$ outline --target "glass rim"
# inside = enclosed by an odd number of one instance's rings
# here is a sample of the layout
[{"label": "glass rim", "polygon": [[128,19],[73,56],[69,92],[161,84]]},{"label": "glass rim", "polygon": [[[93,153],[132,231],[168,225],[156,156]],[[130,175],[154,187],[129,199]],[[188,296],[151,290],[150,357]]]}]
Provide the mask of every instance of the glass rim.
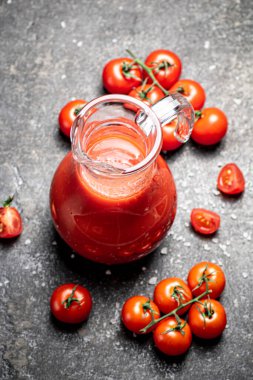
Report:
[{"label": "glass rim", "polygon": [[[162,128],[159,120],[152,108],[140,100],[134,98],[128,95],[116,94],[108,94],[96,98],[87,103],[81,110],[78,115],[76,119],[80,119],[89,113],[90,109],[104,103],[130,103],[136,106],[146,113],[146,115],[151,118],[156,130],[156,135],[154,143],[152,148],[145,158],[137,164],[129,168],[124,169],[120,169],[120,171],[115,173],[115,171],[113,170],[110,174],[118,176],[136,173],[137,172],[143,170],[153,162],[157,157],[159,155],[162,143]],[[99,161],[95,161],[97,165],[96,171],[99,171]],[[113,166],[112,165],[112,169],[115,169]],[[94,161],[91,159],[87,156],[90,160]]]}]

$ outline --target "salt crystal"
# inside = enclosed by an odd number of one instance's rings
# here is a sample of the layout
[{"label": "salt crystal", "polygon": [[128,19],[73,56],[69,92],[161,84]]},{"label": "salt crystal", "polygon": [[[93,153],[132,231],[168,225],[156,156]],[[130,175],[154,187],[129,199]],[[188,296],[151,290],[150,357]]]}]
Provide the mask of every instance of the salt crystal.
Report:
[{"label": "salt crystal", "polygon": [[227,330],[229,327],[229,325],[227,323],[225,327]]},{"label": "salt crystal", "polygon": [[70,258],[71,256],[71,259],[73,259],[75,258],[75,254],[71,254]]},{"label": "salt crystal", "polygon": [[235,104],[240,105],[242,102],[242,100],[238,98],[234,98],[233,100]]},{"label": "salt crystal", "polygon": [[224,252],[226,250],[226,246],[222,244],[219,244],[219,246]]},{"label": "salt crystal", "polygon": [[243,271],[242,275],[244,279],[248,278],[248,273],[244,272]]},{"label": "salt crystal", "polygon": [[204,46],[205,49],[209,49],[210,45],[210,42],[209,41],[205,41]]},{"label": "salt crystal", "polygon": [[113,38],[112,41],[113,43],[117,43],[118,40],[115,38]]},{"label": "salt crystal", "polygon": [[187,221],[185,224],[185,227],[189,227],[190,225]]},{"label": "salt crystal", "polygon": [[55,242],[54,240],[52,243],[53,246],[56,246],[57,244],[56,240]]},{"label": "salt crystal", "polygon": [[147,268],[144,266],[142,267],[142,271],[146,271]]},{"label": "salt crystal", "polygon": [[190,242],[186,242],[185,241],[184,246],[189,247],[191,246],[191,243]]},{"label": "salt crystal", "polygon": [[116,324],[116,320],[115,319],[111,319],[110,322],[111,324],[115,325]]},{"label": "salt crystal", "polygon": [[43,287],[45,287],[46,283],[45,285],[45,282],[42,282],[41,285]]},{"label": "salt crystal", "polygon": [[25,241],[25,245],[30,245],[31,244],[31,240],[30,239],[26,239]]},{"label": "salt crystal", "polygon": [[157,274],[158,272],[158,270],[153,271]]},{"label": "salt crystal", "polygon": [[2,285],[4,284],[0,283],[0,287],[4,286]]},{"label": "salt crystal", "polygon": [[74,39],[71,41],[75,44],[78,42],[76,41],[78,40]]},{"label": "salt crystal", "polygon": [[216,238],[215,237],[212,241],[214,242],[212,243],[216,243],[214,244],[218,243],[218,239]]},{"label": "salt crystal", "polygon": [[115,308],[118,309],[119,309],[120,305],[120,303],[118,302],[115,303]]},{"label": "salt crystal", "polygon": [[106,270],[105,273],[107,275],[111,275],[111,273],[112,275],[111,270]]},{"label": "salt crystal", "polygon": [[213,190],[212,192],[215,196],[219,196],[220,194],[221,193],[217,190]]},{"label": "salt crystal", "polygon": [[226,242],[227,247],[228,246],[230,245],[230,241],[228,239]]},{"label": "salt crystal", "polygon": [[137,334],[133,333],[133,337],[136,338],[137,336]]},{"label": "salt crystal", "polygon": [[238,217],[234,214],[231,214],[231,219],[236,220],[237,218]]},{"label": "salt crystal", "polygon": [[78,41],[77,43],[77,47],[81,47],[83,45],[83,41]]},{"label": "salt crystal", "polygon": [[216,65],[211,65],[210,67],[209,65],[209,70],[212,71],[216,68]]},{"label": "salt crystal", "polygon": [[61,76],[62,81],[64,79],[66,79],[66,75],[64,74],[62,75]]},{"label": "salt crystal", "polygon": [[153,276],[155,277],[151,277],[148,282],[149,285],[155,285],[157,281],[157,277]]},{"label": "salt crystal", "polygon": [[237,299],[235,298],[233,302],[235,308],[238,308],[239,304]]},{"label": "salt crystal", "polygon": [[66,24],[65,21],[62,21],[61,24],[61,26],[63,29],[66,28]]},{"label": "salt crystal", "polygon": [[164,247],[162,248],[160,253],[163,255],[166,255],[168,252],[168,248],[166,247]]},{"label": "salt crystal", "polygon": [[11,4],[12,2],[12,0],[7,0],[7,4]]},{"label": "salt crystal", "polygon": [[210,251],[211,248],[207,245],[209,244],[205,244],[204,246],[204,250],[209,251]]}]

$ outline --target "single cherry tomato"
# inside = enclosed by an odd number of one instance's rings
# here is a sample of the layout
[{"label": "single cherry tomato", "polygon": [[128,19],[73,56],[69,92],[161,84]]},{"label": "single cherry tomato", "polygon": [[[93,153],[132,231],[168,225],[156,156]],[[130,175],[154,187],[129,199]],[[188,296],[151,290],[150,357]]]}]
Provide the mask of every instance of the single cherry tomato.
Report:
[{"label": "single cherry tomato", "polygon": [[228,121],[226,116],[223,111],[217,108],[207,108],[203,110],[194,112],[197,118],[195,122],[191,137],[194,141],[202,145],[212,145],[218,143],[226,135],[228,126]]},{"label": "single cherry tomato", "polygon": [[191,223],[195,231],[201,234],[208,235],[215,233],[218,230],[220,226],[220,216],[216,213],[212,211],[200,208],[196,208],[192,210],[190,220],[191,218]]},{"label": "single cherry tomato", "polygon": [[128,58],[118,58],[109,61],[104,67],[102,76],[103,80],[103,85],[109,93],[123,94],[127,94],[135,87],[139,86],[142,81],[142,70],[132,59]]},{"label": "single cherry tomato", "polygon": [[4,202],[3,203],[3,207],[0,207],[0,238],[11,238],[16,237],[20,235],[22,231],[22,220],[20,215],[18,211],[15,207],[10,206],[12,202],[14,197],[10,197]]},{"label": "single cherry tomato", "polygon": [[[186,283],[182,279],[172,277],[174,278],[168,278],[161,281],[156,285],[154,292],[154,301],[162,313],[167,314],[175,309],[182,304],[186,303],[192,299],[192,295],[191,291]],[[177,315],[182,315],[191,307],[189,305],[177,311]]]},{"label": "single cherry tomato", "polygon": [[75,324],[80,323],[88,319],[90,313],[92,308],[92,300],[90,292],[84,287],[80,285],[76,285],[72,283],[68,283],[60,286],[55,289],[51,297],[50,304],[51,311],[55,318],[62,322],[71,324]]},{"label": "single cherry tomato", "polygon": [[153,337],[155,345],[160,351],[167,355],[172,356],[176,356],[184,354],[190,348],[192,340],[192,335],[191,330],[188,324],[183,320],[181,320],[180,325],[174,317],[169,317],[159,323],[158,324],[153,333]]},{"label": "single cherry tomato", "polygon": [[[154,319],[158,319],[160,317],[160,313],[158,308],[156,304],[151,300],[147,297],[143,296],[133,296],[126,301],[123,306],[121,315],[122,317],[122,321],[126,328],[131,331],[137,334],[141,334],[140,330],[146,327],[152,320],[152,313]],[[154,327],[147,330],[147,334],[148,333],[153,330]]]},{"label": "single cherry tomato", "polygon": [[201,303],[194,303],[189,312],[188,317],[188,322],[190,326],[192,333],[196,336],[203,339],[213,339],[221,335],[224,330],[226,326],[226,313],[224,308],[221,303],[215,300],[212,299],[203,301],[201,305]]},{"label": "single cherry tomato", "polygon": [[[164,93],[158,87],[154,85],[154,86],[146,84],[144,84],[130,91],[129,96],[131,96],[141,101],[150,106],[151,106],[157,102],[161,99],[164,98]],[[136,112],[139,109],[133,105],[129,104],[125,104],[125,107],[131,109]]]},{"label": "single cherry tomato", "polygon": [[219,174],[218,179],[217,186],[220,191],[226,194],[233,195],[242,193],[245,189],[245,180],[242,172],[237,165],[233,163],[229,163],[222,168]]},{"label": "single cherry tomato", "polygon": [[74,100],[67,103],[61,110],[59,114],[58,120],[60,129],[62,133],[68,137],[70,137],[70,133],[72,125],[75,119],[80,111],[84,106],[87,102],[83,100],[79,99],[78,100]]},{"label": "single cherry tomato", "polygon": [[201,110],[204,105],[206,97],[205,92],[202,86],[197,82],[193,80],[186,79],[182,79],[177,82],[170,88],[170,92],[178,92],[185,96],[187,99],[192,105],[195,110]]},{"label": "single cherry tomato", "polygon": [[[160,49],[161,50],[156,50],[150,53],[146,59],[145,64],[153,69],[153,73],[155,77],[162,86],[166,89],[170,89],[171,86],[178,81],[181,73],[182,66],[180,58],[174,53],[172,51]],[[149,83],[152,83],[152,79],[148,75],[147,73],[144,73],[145,77],[147,77]]]},{"label": "single cherry tomato", "polygon": [[[210,298],[215,299],[219,297],[222,293],[225,287],[226,279],[223,271],[220,266],[210,262],[201,262],[192,267],[188,275],[188,284],[195,298],[205,292],[207,288],[206,284],[208,284],[208,289],[212,291],[209,295]],[[206,296],[202,298],[206,298]]]},{"label": "single cherry tomato", "polygon": [[179,148],[183,144],[179,141],[178,141],[174,134],[177,125],[177,121],[175,118],[173,121],[166,125],[162,127],[163,141],[162,150],[165,151],[173,151]]}]

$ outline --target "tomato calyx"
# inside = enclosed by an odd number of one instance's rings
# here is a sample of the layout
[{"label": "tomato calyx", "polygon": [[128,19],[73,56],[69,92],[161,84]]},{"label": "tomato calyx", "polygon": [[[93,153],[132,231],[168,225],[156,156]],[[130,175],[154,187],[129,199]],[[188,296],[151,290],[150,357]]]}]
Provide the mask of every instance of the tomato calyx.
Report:
[{"label": "tomato calyx", "polygon": [[184,330],[183,330],[186,325],[187,322],[185,320],[183,324],[182,321],[178,315],[176,313],[175,316],[177,322],[176,326],[170,328],[161,333],[161,335],[164,335],[171,332],[176,331],[180,332],[182,335],[186,335],[185,334]]},{"label": "tomato calyx", "polygon": [[80,300],[74,297],[74,294],[78,286],[77,284],[76,286],[74,286],[71,293],[69,297],[65,299],[62,303],[64,306],[64,308],[68,309],[71,306],[72,302],[77,302],[80,306],[82,299]]},{"label": "tomato calyx", "polygon": [[202,117],[202,111],[198,110],[196,111],[195,112],[195,121],[196,121]]},{"label": "tomato calyx", "polygon": [[79,107],[74,110],[74,115],[77,116],[78,116],[78,115],[82,109],[83,107],[84,106],[80,107]]},{"label": "tomato calyx", "polygon": [[177,288],[179,288],[183,289],[184,288],[180,285],[178,285],[174,287],[173,292],[171,295],[171,297],[175,299],[178,303],[180,305],[181,305],[183,300],[184,300],[184,295],[182,291]]},{"label": "tomato calyx", "polygon": [[160,62],[151,62],[151,63],[156,66],[152,68],[156,74],[163,69],[165,70],[165,73],[167,76],[168,72],[168,68],[173,67],[171,66],[175,66],[174,65],[165,60],[164,60]]},{"label": "tomato calyx", "polygon": [[214,311],[210,302],[209,303],[209,308],[206,300],[204,303],[200,302],[200,304],[204,307],[204,311],[202,312],[199,307],[200,306],[196,306],[197,309],[203,318],[204,322],[204,327],[206,327],[206,318],[211,319],[212,319],[214,312]]},{"label": "tomato calyx", "polygon": [[201,277],[198,280],[198,285],[193,289],[191,290],[194,291],[202,286],[203,283],[207,284],[206,285],[206,289],[208,289],[208,282],[215,282],[211,279],[212,275],[216,272],[215,271],[209,272],[211,273],[206,274],[207,268],[208,270],[208,266],[207,264],[203,272]]},{"label": "tomato calyx", "polygon": [[14,196],[9,196],[2,204],[4,208],[6,207],[10,207],[11,204],[14,198]]},{"label": "tomato calyx", "polygon": [[184,88],[180,86],[180,87],[177,88],[176,91],[177,92],[181,94],[186,94],[185,91],[185,89]]},{"label": "tomato calyx", "polygon": [[124,61],[122,64],[122,68],[123,76],[124,74],[125,78],[129,79],[131,78],[135,79],[139,81],[141,81],[141,79],[133,74],[131,71],[132,69],[137,68],[137,65],[135,65],[135,61],[132,62],[134,63],[128,63]]},{"label": "tomato calyx", "polygon": [[147,313],[149,310],[151,315],[152,321],[151,321],[152,323],[155,319],[155,314],[158,315],[158,313],[152,308],[151,303],[151,299],[150,299],[142,305],[144,312],[145,313]]}]

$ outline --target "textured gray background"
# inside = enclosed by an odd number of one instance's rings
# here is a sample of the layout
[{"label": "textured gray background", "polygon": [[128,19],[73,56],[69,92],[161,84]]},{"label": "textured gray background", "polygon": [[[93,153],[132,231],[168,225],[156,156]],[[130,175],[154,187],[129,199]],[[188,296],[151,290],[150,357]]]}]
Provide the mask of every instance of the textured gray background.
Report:
[{"label": "textured gray background", "polygon": [[[1,379],[139,379],[250,379],[252,375],[252,274],[252,127],[253,45],[253,8],[251,0],[144,1],[89,1],[9,0],[0,2],[1,55],[0,162],[0,198],[16,191],[16,204],[22,212],[25,230],[17,241],[0,242],[0,327]],[[57,165],[71,146],[58,132],[57,116],[62,105],[74,96],[89,100],[102,93],[101,78],[102,66],[111,58],[124,55],[124,48],[130,48],[144,58],[150,51],[160,47],[174,50],[183,60],[183,76],[199,80],[207,91],[207,106],[219,106],[229,117],[229,132],[225,140],[214,149],[202,149],[191,143],[167,158],[176,180],[178,192],[178,213],[171,232],[160,249],[141,262],[120,268],[110,268],[112,275],[106,275],[106,268],[78,258],[58,239],[51,222],[48,204],[48,195],[51,178]],[[135,293],[152,295],[153,286],[148,283],[152,277],[162,278],[173,275],[186,277],[190,266],[201,260],[211,260],[222,265],[227,275],[227,286],[222,299],[228,315],[228,325],[221,339],[212,344],[194,341],[188,355],[181,359],[166,359],[154,349],[151,338],[135,338],[120,326],[119,311],[124,300]],[[90,289],[94,299],[94,308],[88,323],[78,328],[66,329],[56,324],[51,318],[49,310],[49,299],[54,287],[69,281],[81,282]],[[215,189],[217,175],[222,165],[233,160],[243,169],[247,182],[247,189],[242,197],[230,199],[221,196]],[[197,236],[189,226],[189,215],[192,207],[207,207],[220,213],[222,221],[219,233],[210,239]],[[163,247],[168,247],[167,255],[160,254]]]}]

